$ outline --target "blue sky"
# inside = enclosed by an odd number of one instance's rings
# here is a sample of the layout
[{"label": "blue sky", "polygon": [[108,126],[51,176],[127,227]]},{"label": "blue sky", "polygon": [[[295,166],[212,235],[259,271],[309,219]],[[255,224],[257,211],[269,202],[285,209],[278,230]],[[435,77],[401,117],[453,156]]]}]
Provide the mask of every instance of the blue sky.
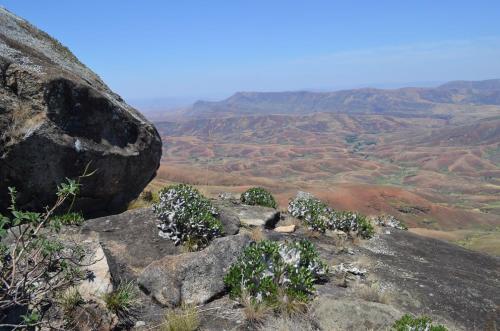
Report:
[{"label": "blue sky", "polygon": [[411,84],[426,84],[458,79],[477,79],[500,78],[500,1],[383,1],[292,1],[267,0],[189,1],[112,1],[0,0],[0,4],[44,30],[65,44],[85,63],[96,72],[116,91],[129,100],[160,98],[183,100],[193,98],[223,98],[237,91],[267,91],[309,89],[323,90],[367,86],[390,87]]}]

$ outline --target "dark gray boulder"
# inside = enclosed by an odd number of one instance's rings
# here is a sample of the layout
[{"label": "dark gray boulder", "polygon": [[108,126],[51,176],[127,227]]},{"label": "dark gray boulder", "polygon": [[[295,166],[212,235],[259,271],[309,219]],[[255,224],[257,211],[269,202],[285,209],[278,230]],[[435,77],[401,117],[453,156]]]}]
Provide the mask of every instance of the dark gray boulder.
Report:
[{"label": "dark gray boulder", "polygon": [[203,251],[167,256],[147,266],[138,279],[139,286],[152,296],[156,301],[165,306],[177,306],[181,304],[192,304],[196,305],[205,303],[224,292],[225,288],[223,279],[229,268],[237,259],[244,247],[250,243],[250,238],[245,235],[235,235],[216,239]]},{"label": "dark gray boulder", "polygon": [[107,87],[99,77],[84,65],[65,47],[45,33],[0,7],[0,212],[5,211],[8,200],[6,195],[8,186],[16,187],[19,192],[19,207],[40,210],[54,199],[57,185],[67,178],[75,178],[81,175],[88,164],[95,175],[82,179],[83,188],[75,207],[87,213],[114,213],[123,210],[129,201],[135,198],[155,175],[161,156],[161,140],[154,126]]}]

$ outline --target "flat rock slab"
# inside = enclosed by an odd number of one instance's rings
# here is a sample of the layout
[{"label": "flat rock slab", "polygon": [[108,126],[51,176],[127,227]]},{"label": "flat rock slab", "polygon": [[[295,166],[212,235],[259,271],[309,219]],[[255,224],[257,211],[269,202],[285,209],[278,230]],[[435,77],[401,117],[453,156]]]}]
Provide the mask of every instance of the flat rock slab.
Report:
[{"label": "flat rock slab", "polygon": [[296,225],[292,224],[293,225],[283,226],[279,226],[274,229],[274,231],[281,233],[291,233],[295,232],[296,228]]},{"label": "flat rock slab", "polygon": [[374,267],[371,271],[384,283],[394,287],[395,297],[401,309],[417,314],[435,315],[458,324],[452,330],[484,330],[495,323],[500,326],[500,259],[492,256],[467,250],[458,246],[442,241],[413,234],[406,231],[391,229],[391,234],[382,234],[377,237],[363,243],[364,253],[373,260]]},{"label": "flat rock slab", "polygon": [[223,293],[225,289],[223,279],[229,268],[236,260],[243,248],[251,242],[250,237],[245,235],[236,235],[216,239],[204,250],[197,252],[193,252],[172,256],[167,256],[150,264],[142,273],[138,279],[138,283],[140,287],[162,305],[174,307],[183,304],[203,304]]},{"label": "flat rock slab", "polygon": [[388,330],[393,325],[394,321],[401,317],[404,314],[391,306],[374,302],[369,302],[357,299],[349,298],[338,299],[329,297],[319,297],[313,303],[313,308],[312,312],[318,324],[322,330],[356,331],[361,330]]},{"label": "flat rock slab", "polygon": [[277,210],[272,208],[259,206],[253,206],[236,203],[228,201],[214,201],[214,203],[223,213],[232,214],[236,215],[239,219],[242,225],[251,226],[259,226],[264,227],[270,229],[274,228],[280,219],[280,212]]},{"label": "flat rock slab", "polygon": [[81,230],[82,234],[93,235],[97,235],[108,260],[111,272],[114,278],[118,277],[126,279],[135,279],[137,275],[141,273],[143,269],[153,261],[160,259],[166,255],[178,254],[181,253],[181,247],[174,245],[173,241],[167,240],[159,237],[156,218],[151,208],[142,208],[125,212],[121,214],[89,220],[83,225]]}]

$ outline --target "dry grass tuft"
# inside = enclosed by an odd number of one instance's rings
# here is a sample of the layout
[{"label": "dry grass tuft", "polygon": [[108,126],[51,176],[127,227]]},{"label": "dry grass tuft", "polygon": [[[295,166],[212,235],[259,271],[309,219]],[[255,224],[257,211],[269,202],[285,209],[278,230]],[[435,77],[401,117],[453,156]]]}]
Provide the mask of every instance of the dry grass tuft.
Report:
[{"label": "dry grass tuft", "polygon": [[71,288],[66,289],[60,296],[58,301],[65,314],[67,315],[71,313],[80,305],[84,303],[84,301],[82,297],[77,288],[73,287],[69,287]]},{"label": "dry grass tuft", "polygon": [[252,324],[259,324],[263,322],[267,317],[273,313],[273,307],[270,306],[262,302],[258,302],[249,295],[243,292],[241,296],[240,303],[243,307],[243,313],[246,320]]},{"label": "dry grass tuft", "polygon": [[306,313],[308,309],[307,303],[294,299],[289,297],[284,289],[280,288],[278,290],[276,306],[274,307],[276,311],[283,315],[294,316],[292,315],[302,314]]},{"label": "dry grass tuft", "polygon": [[265,237],[263,229],[261,227],[257,226],[258,227],[252,227],[250,230],[250,237],[256,242],[262,241]]},{"label": "dry grass tuft", "polygon": [[381,289],[378,283],[374,283],[369,285],[359,283],[354,286],[353,290],[358,296],[360,298],[366,301],[372,302],[376,302],[385,304],[389,304],[390,300],[390,295],[385,291]]},{"label": "dry grass tuft", "polygon": [[162,331],[193,331],[197,330],[200,324],[199,312],[196,307],[188,305],[176,309],[168,310],[165,316],[165,321],[162,325],[160,329]]}]

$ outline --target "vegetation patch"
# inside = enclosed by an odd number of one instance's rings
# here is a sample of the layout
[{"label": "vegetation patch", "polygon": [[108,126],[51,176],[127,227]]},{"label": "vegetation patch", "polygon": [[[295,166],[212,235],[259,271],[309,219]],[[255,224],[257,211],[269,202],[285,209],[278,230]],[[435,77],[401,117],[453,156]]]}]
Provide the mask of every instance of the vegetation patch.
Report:
[{"label": "vegetation patch", "polygon": [[225,277],[224,281],[229,290],[231,297],[251,302],[254,306],[258,303],[264,303],[272,306],[277,305],[284,300],[288,302],[307,302],[315,291],[315,283],[327,275],[328,269],[326,265],[320,258],[313,244],[307,240],[288,242],[276,242],[264,240],[246,248],[235,263],[230,267],[229,271]]},{"label": "vegetation patch", "polygon": [[159,226],[160,230],[159,235],[164,238],[172,240],[177,244],[188,244],[191,250],[199,249],[207,246],[212,239],[222,236],[223,228],[219,219],[217,218],[218,212],[208,199],[203,196],[199,191],[191,186],[184,184],[180,184],[167,187],[159,191],[159,202],[153,205],[153,209],[157,216],[162,222]]},{"label": "vegetation patch", "polygon": [[124,282],[119,284],[117,288],[110,293],[103,294],[103,299],[105,303],[108,310],[120,317],[128,319],[133,313],[134,308],[138,305],[139,301],[137,288],[133,282]]},{"label": "vegetation patch", "polygon": [[447,331],[447,328],[441,325],[433,325],[432,321],[429,317],[423,316],[418,318],[414,317],[406,313],[403,317],[395,322],[392,328],[392,331]]},{"label": "vegetation patch", "polygon": [[253,187],[244,192],[241,196],[242,203],[249,205],[256,205],[273,208],[277,208],[277,204],[275,199],[271,193],[265,189],[260,187]]},{"label": "vegetation patch", "polygon": [[193,331],[197,330],[200,325],[200,320],[198,310],[193,306],[183,306],[176,309],[168,310],[165,316],[165,321],[160,329],[160,330],[165,331]]},{"label": "vegetation patch", "polygon": [[64,292],[86,277],[84,268],[95,261],[84,261],[86,254],[85,248],[77,244],[63,241],[58,235],[61,225],[81,221],[81,215],[72,213],[56,217],[54,215],[64,206],[67,201],[75,198],[80,190],[79,181],[70,179],[58,186],[56,202],[43,213],[32,212],[19,210],[16,203],[17,197],[17,191],[13,188],[9,188],[10,200],[10,213],[6,216],[0,214],[0,284],[0,311],[15,317],[18,311],[26,312],[14,324],[19,329],[26,329],[30,327],[40,327],[48,325],[49,321],[43,320],[43,313],[47,307],[47,303],[52,303],[62,299],[62,307],[66,310],[74,307],[82,300],[77,292]]},{"label": "vegetation patch", "polygon": [[81,213],[74,212],[70,212],[61,215],[57,215],[53,217],[52,217],[50,221],[52,226],[59,228],[64,225],[69,226],[67,225],[71,225],[80,226],[81,225],[86,221]]},{"label": "vegetation patch", "polygon": [[324,233],[327,229],[334,230],[340,230],[346,232],[357,232],[358,235],[364,238],[371,238],[374,234],[374,228],[366,217],[357,213],[340,211],[336,211],[329,207],[324,203],[310,194],[301,191],[289,204],[288,209],[291,215],[305,222],[310,229]]}]

